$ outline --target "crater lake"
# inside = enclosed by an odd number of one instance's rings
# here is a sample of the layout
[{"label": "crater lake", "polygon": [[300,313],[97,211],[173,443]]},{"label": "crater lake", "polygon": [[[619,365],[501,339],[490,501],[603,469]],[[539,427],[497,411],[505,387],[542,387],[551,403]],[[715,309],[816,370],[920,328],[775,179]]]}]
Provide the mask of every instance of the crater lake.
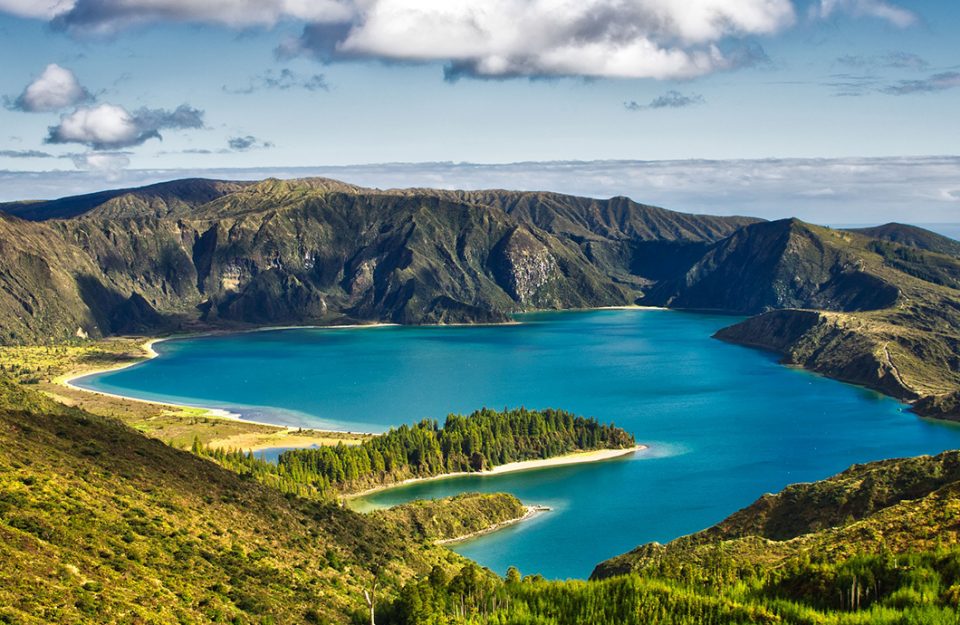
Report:
[{"label": "crater lake", "polygon": [[709,526],[764,494],[791,483],[825,478],[855,463],[938,452],[960,446],[960,426],[919,419],[902,404],[877,393],[781,365],[777,355],[713,340],[714,331],[738,321],[736,317],[647,309],[528,313],[517,317],[519,323],[501,326],[320,328],[274,330],[170,340],[155,344],[158,357],[125,369],[81,378],[73,383],[84,388],[136,398],[223,409],[257,421],[313,428],[375,432],[426,418],[441,421],[449,412],[468,413],[483,407],[560,408],[621,426],[650,448],[633,456],[596,463],[430,481],[384,490],[351,503],[362,509],[469,491],[510,492],[528,504],[548,505],[552,510],[527,521],[452,547],[502,575],[509,565],[550,578],[587,577],[596,563],[650,541],[664,542]]}]

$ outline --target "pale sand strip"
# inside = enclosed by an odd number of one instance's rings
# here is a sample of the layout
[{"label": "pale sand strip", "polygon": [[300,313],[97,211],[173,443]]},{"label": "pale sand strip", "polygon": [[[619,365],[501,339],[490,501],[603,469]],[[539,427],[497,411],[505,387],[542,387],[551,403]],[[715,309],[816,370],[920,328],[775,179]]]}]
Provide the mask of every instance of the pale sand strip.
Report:
[{"label": "pale sand strip", "polygon": [[468,472],[457,472],[425,477],[411,478],[398,482],[372,488],[362,491],[345,495],[345,499],[354,499],[382,491],[421,482],[469,476],[477,476],[481,477],[537,469],[603,461],[626,456],[648,449],[648,445],[636,445],[635,447],[620,449],[605,449],[575,452],[571,454],[544,459],[514,462],[500,465],[484,471]]},{"label": "pale sand strip", "polygon": [[525,506],[525,514],[518,518],[507,520],[468,534],[448,539],[443,539],[435,542],[439,545],[447,545],[459,543],[484,535],[492,533],[513,525],[529,520],[551,510],[548,506],[533,505],[531,506]]}]

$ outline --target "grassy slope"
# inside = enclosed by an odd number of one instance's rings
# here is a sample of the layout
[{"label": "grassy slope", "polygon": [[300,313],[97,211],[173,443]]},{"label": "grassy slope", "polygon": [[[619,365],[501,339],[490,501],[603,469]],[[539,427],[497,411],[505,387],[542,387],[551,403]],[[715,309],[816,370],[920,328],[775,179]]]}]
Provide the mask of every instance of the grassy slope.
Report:
[{"label": "grassy slope", "polygon": [[507,575],[506,582],[462,573],[452,580],[433,575],[408,585],[397,599],[381,610],[380,625],[510,623],[529,625],[682,625],[767,623],[805,625],[956,625],[960,616],[960,452],[948,452],[938,456],[891,460],[857,466],[824,481],[790,486],[777,495],[768,495],[714,527],[664,545],[652,543],[598,565],[591,581],[548,582],[534,576]]},{"label": "grassy slope", "polygon": [[[866,284],[865,293],[874,289],[862,277],[897,290],[895,300],[880,306],[843,306],[850,301],[829,300],[831,292],[826,288],[810,298],[827,310],[775,310],[758,315],[717,333],[718,338],[771,349],[784,353],[786,361],[844,380],[872,387],[903,400],[922,400],[916,405],[919,413],[933,416],[958,418],[955,397],[960,385],[960,258],[895,243],[877,241],[863,235],[802,224],[798,227],[801,235],[789,239],[796,259],[789,264],[792,268],[810,261],[811,256],[832,258],[831,263],[822,270],[828,281],[814,286],[838,282]],[[790,280],[772,283],[788,291]]]},{"label": "grassy slope", "polygon": [[182,449],[189,449],[196,438],[205,445],[221,448],[249,449],[254,448],[308,446],[314,444],[335,445],[339,443],[356,444],[366,439],[366,435],[308,430],[289,430],[283,427],[265,425],[212,415],[205,409],[142,402],[93,393],[68,387],[63,382],[64,378],[94,371],[129,365],[142,360],[148,355],[143,346],[143,339],[113,337],[95,341],[78,339],[58,345],[36,345],[0,346],[0,370],[15,380],[45,394],[60,403],[81,408],[93,414],[115,418],[145,434]]},{"label": "grassy slope", "polygon": [[840,474],[818,482],[792,485],[775,495],[765,495],[715,526],[664,545],[651,543],[600,564],[594,572],[594,577],[601,578],[619,574],[705,563],[716,557],[718,548],[737,566],[785,567],[793,560],[838,561],[855,555],[917,551],[958,544],[960,533],[960,451],[951,451],[935,456],[888,460],[854,466]]},{"label": "grassy slope", "polygon": [[371,518],[401,527],[408,535],[432,541],[448,541],[484,531],[496,526],[521,519],[527,512],[527,508],[514,496],[504,493],[485,494],[469,493],[438,500],[420,500],[371,513]]},{"label": "grassy slope", "polygon": [[450,552],[414,541],[395,525],[374,521],[337,506],[288,498],[190,454],[146,438],[116,422],[58,405],[5,379],[0,387],[0,619],[21,623],[138,622],[205,622],[220,619],[242,622],[302,622],[309,617],[340,622],[361,605],[360,591],[369,581],[374,560],[383,565],[388,586],[439,563],[456,568],[459,558]]}]

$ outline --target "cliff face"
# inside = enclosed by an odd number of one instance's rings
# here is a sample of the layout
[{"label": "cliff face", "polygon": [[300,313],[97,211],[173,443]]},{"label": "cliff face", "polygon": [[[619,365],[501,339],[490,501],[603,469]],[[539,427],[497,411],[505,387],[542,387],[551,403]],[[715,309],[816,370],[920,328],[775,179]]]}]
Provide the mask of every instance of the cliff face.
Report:
[{"label": "cliff face", "polygon": [[[376,191],[325,179],[240,183],[192,180],[4,208],[42,222],[5,221],[10,237],[23,243],[0,260],[9,264],[6,305],[0,298],[0,323],[9,330],[6,341],[60,340],[80,333],[93,337],[124,331],[211,325],[319,323],[356,320],[409,323],[498,322],[521,310],[627,304],[634,302],[658,265],[634,263],[636,238],[668,237],[680,257],[728,235],[750,219],[697,218],[618,199],[605,201],[550,194],[502,192]],[[34,294],[30,310],[20,303]]]},{"label": "cliff face", "polygon": [[783,354],[783,363],[802,366],[807,369],[844,381],[868,387],[903,400],[915,400],[920,394],[903,378],[889,351],[889,343],[899,338],[875,333],[843,315],[801,310],[780,310],[762,314],[718,331],[715,337],[726,341],[768,349]]},{"label": "cliff face", "polygon": [[856,255],[831,242],[823,229],[791,219],[747,226],[715,245],[681,277],[665,280],[650,291],[644,300],[653,304],[689,308],[711,308],[750,314],[781,308],[799,307],[843,311],[867,310],[885,308],[893,305],[899,294],[895,286],[866,271]]}]

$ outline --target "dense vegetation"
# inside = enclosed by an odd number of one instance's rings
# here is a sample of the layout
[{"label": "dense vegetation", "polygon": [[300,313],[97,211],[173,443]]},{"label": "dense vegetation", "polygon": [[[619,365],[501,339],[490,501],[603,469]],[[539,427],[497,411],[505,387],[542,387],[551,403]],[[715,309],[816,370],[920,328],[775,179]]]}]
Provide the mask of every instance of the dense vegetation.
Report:
[{"label": "dense vegetation", "polygon": [[466,416],[450,414],[441,428],[434,420],[425,420],[412,426],[403,425],[356,445],[340,445],[286,451],[275,465],[261,461],[244,452],[207,449],[197,441],[193,448],[194,452],[206,455],[244,475],[250,475],[287,493],[323,498],[396,482],[415,477],[430,477],[452,472],[476,472],[511,462],[547,458],[584,450],[628,448],[636,444],[634,438],[620,428],[559,410],[532,411],[521,408],[501,411],[483,409]]},{"label": "dense vegetation", "polygon": [[438,570],[405,587],[396,600],[382,604],[377,620],[380,625],[459,625],[487,623],[493,625],[729,625],[768,624],[827,625],[955,625],[960,619],[960,548],[954,547],[911,553],[855,556],[838,562],[795,559],[780,567],[744,566],[724,557],[720,548],[710,562],[616,577],[600,581],[546,581],[536,575],[522,579],[514,568],[503,581],[469,564],[452,578]]},{"label": "dense vegetation", "polygon": [[410,536],[426,540],[447,542],[484,532],[521,519],[528,513],[528,509],[515,496],[504,493],[483,494],[479,493],[467,493],[441,499],[419,500],[370,513],[370,517],[400,527]]},{"label": "dense vegetation", "polygon": [[[374,520],[333,504],[289,497],[193,455],[147,437],[116,422],[57,404],[0,376],[0,623],[32,624],[51,623],[319,623],[347,621],[354,612],[365,610],[362,590],[372,584],[375,562],[383,596],[389,596],[404,580],[438,565],[454,574],[464,561],[448,550],[425,543],[384,519]],[[476,515],[478,501],[463,512]],[[454,516],[456,505],[444,511]]]}]

